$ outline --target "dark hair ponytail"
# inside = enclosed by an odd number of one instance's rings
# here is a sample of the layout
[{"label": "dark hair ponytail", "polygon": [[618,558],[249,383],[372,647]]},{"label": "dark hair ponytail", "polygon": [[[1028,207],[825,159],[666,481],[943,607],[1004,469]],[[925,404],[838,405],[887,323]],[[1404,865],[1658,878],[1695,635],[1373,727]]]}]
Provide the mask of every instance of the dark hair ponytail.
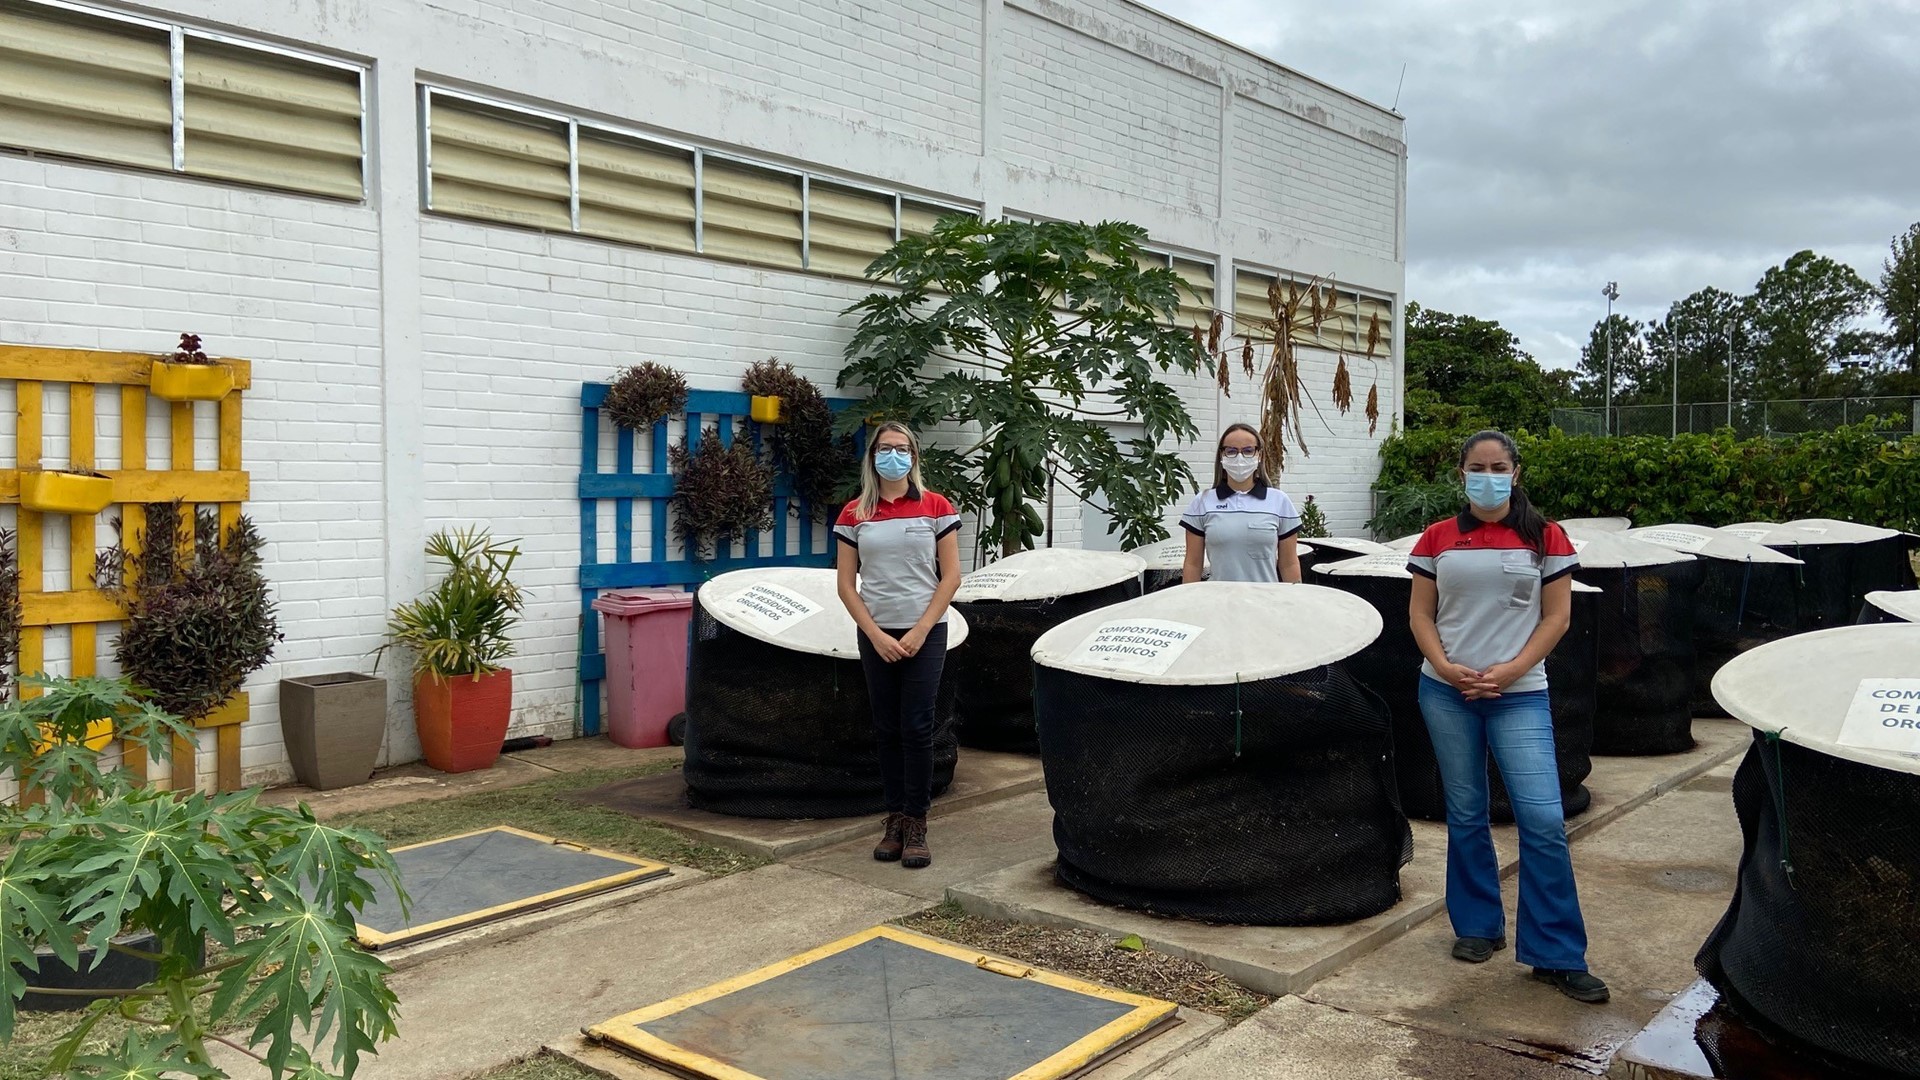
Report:
[{"label": "dark hair ponytail", "polygon": [[[1505,523],[1516,531],[1526,544],[1538,554],[1544,554],[1544,535],[1547,521],[1532,505],[1522,485],[1516,481],[1512,489]],[[1468,456],[1476,445],[1486,441],[1495,441],[1500,444],[1517,470],[1520,463],[1517,447],[1511,437],[1499,430],[1487,429],[1475,433],[1466,440],[1460,451],[1459,466],[1463,472]]]}]

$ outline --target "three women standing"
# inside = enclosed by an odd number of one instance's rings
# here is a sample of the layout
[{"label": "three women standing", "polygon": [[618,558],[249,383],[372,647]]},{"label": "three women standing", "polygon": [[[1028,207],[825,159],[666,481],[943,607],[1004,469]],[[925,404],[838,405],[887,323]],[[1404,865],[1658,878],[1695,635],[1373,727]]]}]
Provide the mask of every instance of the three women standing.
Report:
[{"label": "three women standing", "polygon": [[947,649],[947,609],[961,582],[957,512],[945,497],[925,490],[921,475],[919,442],[905,425],[888,421],[875,428],[862,468],[862,494],[843,509],[833,529],[838,541],[838,594],[860,630],[859,649],[868,689],[888,817],[874,858],[917,869],[931,864],[926,821],[931,799],[932,745],[936,719],[936,701]]},{"label": "three women standing", "polygon": [[1521,839],[1517,957],[1540,978],[1580,1002],[1606,1002],[1608,987],[1586,970],[1586,936],[1565,833],[1545,660],[1569,626],[1576,551],[1565,532],[1535,511],[1518,483],[1520,468],[1514,441],[1497,430],[1471,435],[1460,452],[1460,471],[1470,503],[1460,514],[1429,526],[1410,554],[1408,569],[1415,575],[1408,617],[1423,656],[1419,697],[1446,793],[1448,836],[1446,902],[1456,938],[1453,957],[1480,964],[1506,946],[1499,863],[1489,827],[1489,749],[1507,789]]}]

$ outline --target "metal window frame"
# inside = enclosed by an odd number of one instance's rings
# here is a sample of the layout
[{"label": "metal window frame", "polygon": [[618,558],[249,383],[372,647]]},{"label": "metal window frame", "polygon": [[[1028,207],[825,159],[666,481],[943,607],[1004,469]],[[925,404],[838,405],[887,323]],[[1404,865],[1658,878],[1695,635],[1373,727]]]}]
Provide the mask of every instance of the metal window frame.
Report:
[{"label": "metal window frame", "polygon": [[[317,53],[190,26],[186,23],[148,18],[68,0],[22,0],[24,4],[62,11],[88,18],[164,32],[169,36],[170,71],[169,75],[171,172],[186,174],[185,81],[185,47],[190,37],[356,75],[360,134],[359,168],[361,183],[360,202],[370,201],[370,111],[367,93],[369,65]],[[262,188],[296,196],[330,197],[310,192],[234,182],[237,186]]]},{"label": "metal window frame", "polygon": [[431,86],[420,85],[421,94],[419,107],[421,120],[418,126],[420,183],[424,211],[432,212],[433,208],[432,133],[432,104],[435,91]]}]

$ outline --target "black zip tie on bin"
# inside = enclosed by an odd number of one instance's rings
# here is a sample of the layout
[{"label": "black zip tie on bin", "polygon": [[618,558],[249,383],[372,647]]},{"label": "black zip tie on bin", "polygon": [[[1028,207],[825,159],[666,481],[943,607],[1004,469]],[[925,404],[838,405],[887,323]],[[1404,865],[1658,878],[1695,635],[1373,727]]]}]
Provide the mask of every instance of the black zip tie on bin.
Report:
[{"label": "black zip tie on bin", "polygon": [[1235,729],[1234,757],[1236,761],[1242,756],[1242,728],[1243,714],[1241,694],[1241,679],[1236,673],[1235,682],[1235,707],[1234,711]]},{"label": "black zip tie on bin", "polygon": [[1786,792],[1784,778],[1784,762],[1778,747],[1785,729],[1778,731],[1763,732],[1763,745],[1770,750],[1774,767],[1768,774],[1769,785],[1772,791],[1780,835],[1781,853],[1780,865],[1785,873],[1789,887],[1797,889],[1790,853],[1789,827],[1786,802]]}]

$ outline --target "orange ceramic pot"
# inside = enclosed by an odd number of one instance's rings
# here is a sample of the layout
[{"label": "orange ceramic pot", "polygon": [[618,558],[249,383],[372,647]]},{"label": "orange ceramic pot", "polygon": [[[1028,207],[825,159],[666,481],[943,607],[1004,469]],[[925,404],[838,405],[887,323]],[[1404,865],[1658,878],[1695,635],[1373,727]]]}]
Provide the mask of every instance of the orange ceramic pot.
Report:
[{"label": "orange ceramic pot", "polygon": [[416,675],[414,693],[416,726],[425,760],[430,766],[444,772],[453,773],[489,769],[500,754],[510,720],[512,693],[512,671],[503,669],[488,676],[441,679],[429,674]]}]

